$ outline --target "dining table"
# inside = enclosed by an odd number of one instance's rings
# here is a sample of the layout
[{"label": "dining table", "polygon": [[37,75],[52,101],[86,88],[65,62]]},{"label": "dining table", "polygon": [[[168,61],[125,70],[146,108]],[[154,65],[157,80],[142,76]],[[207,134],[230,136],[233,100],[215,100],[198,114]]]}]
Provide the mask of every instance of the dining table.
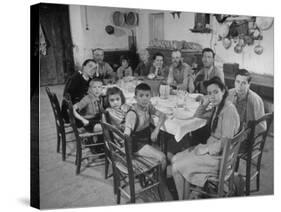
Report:
[{"label": "dining table", "polygon": [[[151,100],[151,104],[157,109],[165,114],[166,114],[167,118],[164,124],[161,128],[161,130],[171,135],[173,135],[176,142],[180,142],[183,137],[187,134],[200,128],[206,125],[207,121],[204,119],[194,117],[194,114],[199,106],[200,103],[195,98],[202,94],[194,94],[186,92],[180,91],[170,92],[173,93],[163,98],[159,96],[159,92],[154,89],[159,89],[157,80],[152,89],[154,95],[152,96]],[[130,105],[136,102],[134,96],[134,90],[137,84],[146,81],[140,80],[134,80],[127,82],[118,82],[117,84],[105,85],[105,90],[109,87],[116,86],[120,88],[123,92],[126,99],[126,103]],[[158,123],[158,117],[153,116],[154,123]]]}]

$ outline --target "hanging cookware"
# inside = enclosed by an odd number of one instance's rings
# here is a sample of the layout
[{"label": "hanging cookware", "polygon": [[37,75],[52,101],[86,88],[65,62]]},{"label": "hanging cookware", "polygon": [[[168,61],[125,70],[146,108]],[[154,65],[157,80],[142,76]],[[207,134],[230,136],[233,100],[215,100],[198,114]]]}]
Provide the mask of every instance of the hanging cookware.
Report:
[{"label": "hanging cookware", "polygon": [[114,27],[110,25],[108,25],[105,27],[105,31],[110,35],[114,33]]},{"label": "hanging cookware", "polygon": [[259,29],[255,29],[253,33],[253,36],[256,40],[260,35],[260,30]]},{"label": "hanging cookware", "polygon": [[229,49],[232,43],[230,39],[226,38],[225,37],[222,41],[222,43],[225,49]]},{"label": "hanging cookware", "polygon": [[254,51],[257,55],[261,55],[263,52],[263,48],[259,43],[256,47],[255,45]]},{"label": "hanging cookware", "polygon": [[262,30],[267,30],[272,26],[273,22],[273,18],[269,17],[256,17],[256,25]]},{"label": "hanging cookware", "polygon": [[115,11],[113,14],[112,19],[113,17],[113,22],[115,26],[123,26],[125,23],[125,18],[123,13],[119,11]]},{"label": "hanging cookware", "polygon": [[229,25],[225,23],[224,24],[220,24],[218,30],[218,34],[223,38],[228,36],[229,30]]},{"label": "hanging cookware", "polygon": [[130,12],[126,14],[125,17],[125,21],[128,26],[137,26],[138,24],[138,14],[134,12]]},{"label": "hanging cookware", "polygon": [[246,46],[246,44],[244,40],[244,37],[241,37],[238,42],[238,43],[242,48]]},{"label": "hanging cookware", "polygon": [[242,52],[243,48],[243,47],[239,45],[239,42],[234,48],[235,53],[240,54]]},{"label": "hanging cookware", "polygon": [[244,42],[248,45],[253,45],[254,44],[254,40],[251,36],[247,35],[245,35],[244,38]]}]

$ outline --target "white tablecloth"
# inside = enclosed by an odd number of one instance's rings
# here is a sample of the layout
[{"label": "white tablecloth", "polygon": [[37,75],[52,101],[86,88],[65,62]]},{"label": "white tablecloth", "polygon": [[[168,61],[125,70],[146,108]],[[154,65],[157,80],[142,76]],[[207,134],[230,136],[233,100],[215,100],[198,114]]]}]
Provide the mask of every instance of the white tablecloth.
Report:
[{"label": "white tablecloth", "polygon": [[[195,112],[199,105],[195,100],[196,94],[186,95],[185,99],[182,95],[181,97],[175,95],[171,95],[166,99],[162,99],[159,97],[152,97],[151,100],[152,104],[159,110],[165,113],[168,117],[164,125],[161,129],[162,130],[170,134],[174,135],[175,140],[178,142],[188,133],[198,129],[202,127],[206,124],[206,120],[198,118],[192,118]],[[123,90],[126,100],[127,104],[131,104],[135,102],[134,93]],[[154,117],[154,122],[157,123],[158,121],[158,117]],[[181,104],[179,108],[179,103]]]}]

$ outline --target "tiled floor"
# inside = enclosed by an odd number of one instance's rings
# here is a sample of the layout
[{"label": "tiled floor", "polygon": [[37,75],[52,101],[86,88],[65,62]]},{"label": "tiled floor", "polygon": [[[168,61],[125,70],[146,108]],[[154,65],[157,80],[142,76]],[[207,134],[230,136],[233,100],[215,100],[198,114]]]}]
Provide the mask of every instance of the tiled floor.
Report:
[{"label": "tiled floor", "polygon": [[[45,92],[45,88],[43,86],[40,90],[40,144],[40,189],[41,195],[40,200],[41,204],[41,208],[81,207],[94,206],[115,205],[115,198],[113,194],[112,179],[104,180],[104,166],[90,167],[84,170],[80,175],[76,176],[75,173],[74,157],[72,156],[67,157],[66,161],[62,163],[61,154],[56,153],[56,132],[53,114],[48,98]],[[266,144],[264,152],[262,164],[261,185],[261,190],[258,194],[273,194],[273,138],[269,137]],[[57,94],[59,99],[61,99],[63,86],[62,84],[57,86],[51,86],[50,89]],[[68,152],[72,150],[71,146],[68,146]],[[171,200],[171,198],[168,194],[167,200]]]}]

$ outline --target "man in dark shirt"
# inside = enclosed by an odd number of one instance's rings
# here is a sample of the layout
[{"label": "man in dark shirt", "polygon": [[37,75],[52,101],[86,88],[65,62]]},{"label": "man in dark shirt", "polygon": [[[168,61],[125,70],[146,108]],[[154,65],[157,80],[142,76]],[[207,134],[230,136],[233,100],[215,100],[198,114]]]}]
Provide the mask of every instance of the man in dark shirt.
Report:
[{"label": "man in dark shirt", "polygon": [[[64,89],[63,96],[64,96],[69,93],[72,103],[73,104],[74,104],[80,101],[87,93],[89,85],[89,82],[93,76],[97,68],[97,65],[95,61],[91,59],[88,59],[83,62],[82,66],[82,70],[74,73],[68,80],[66,84]],[[69,123],[69,120],[67,112],[67,104],[63,99],[62,104],[62,114],[63,118],[66,123]]]}]

